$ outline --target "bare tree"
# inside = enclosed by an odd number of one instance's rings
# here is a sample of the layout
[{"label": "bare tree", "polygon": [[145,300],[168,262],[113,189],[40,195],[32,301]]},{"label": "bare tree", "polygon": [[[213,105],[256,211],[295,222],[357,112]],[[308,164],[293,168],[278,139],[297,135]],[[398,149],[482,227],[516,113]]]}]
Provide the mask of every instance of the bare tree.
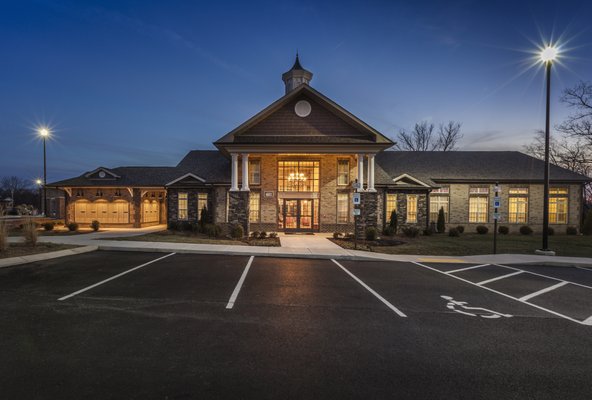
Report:
[{"label": "bare tree", "polygon": [[400,150],[411,151],[450,151],[455,150],[459,140],[464,136],[460,133],[461,123],[451,121],[446,124],[439,124],[438,137],[434,138],[434,124],[427,121],[422,121],[416,124],[411,132],[401,130],[397,136],[397,143],[396,147]]},{"label": "bare tree", "polygon": [[446,124],[439,124],[439,136],[437,144],[437,149],[441,151],[452,151],[456,150],[458,142],[462,139],[463,136],[460,132],[461,127],[461,123],[453,121],[450,121]]},{"label": "bare tree", "polygon": [[414,129],[410,132],[403,130],[400,131],[397,138],[397,148],[401,150],[412,151],[431,151],[436,149],[437,143],[433,143],[433,137],[434,125],[426,120],[415,124]]},{"label": "bare tree", "polygon": [[27,180],[20,178],[16,176],[6,177],[2,178],[1,183],[1,188],[9,193],[14,205],[15,195],[24,190],[29,188],[30,184]]},{"label": "bare tree", "polygon": [[588,82],[580,81],[577,85],[572,88],[565,89],[561,98],[561,101],[571,108],[575,110],[574,114],[569,115],[564,122],[557,126],[557,130],[572,137],[578,137],[584,139],[588,144],[592,146],[592,82]]},{"label": "bare tree", "polygon": [[[586,176],[592,176],[592,147],[583,141],[581,138],[573,139],[565,134],[558,139],[550,138],[549,157],[551,163]],[[532,143],[523,147],[526,153],[540,159],[544,159],[545,149],[545,131],[537,131],[536,135]],[[588,183],[585,187],[585,197],[589,202],[592,198],[592,184]]]}]

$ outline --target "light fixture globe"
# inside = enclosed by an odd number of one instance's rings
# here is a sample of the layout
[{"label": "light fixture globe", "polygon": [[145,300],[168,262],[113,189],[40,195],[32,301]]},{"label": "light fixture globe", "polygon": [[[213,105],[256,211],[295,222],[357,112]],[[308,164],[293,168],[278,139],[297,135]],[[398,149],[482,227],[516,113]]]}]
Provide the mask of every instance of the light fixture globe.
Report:
[{"label": "light fixture globe", "polygon": [[43,182],[42,181],[41,179],[36,179],[35,183],[39,186],[41,186]]},{"label": "light fixture globe", "polygon": [[542,50],[540,54],[540,57],[543,62],[548,63],[546,62],[551,62],[555,60],[558,54],[558,49],[552,46],[548,46]]},{"label": "light fixture globe", "polygon": [[43,137],[48,137],[50,133],[49,129],[45,128],[40,128],[38,131],[39,135]]}]

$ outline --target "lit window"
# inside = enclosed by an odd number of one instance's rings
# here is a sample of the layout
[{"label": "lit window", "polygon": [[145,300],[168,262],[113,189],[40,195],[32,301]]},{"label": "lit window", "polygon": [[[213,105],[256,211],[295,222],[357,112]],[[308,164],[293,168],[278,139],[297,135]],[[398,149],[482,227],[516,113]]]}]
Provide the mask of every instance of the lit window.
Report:
[{"label": "lit window", "polygon": [[337,193],[337,223],[347,223],[349,219],[349,193]]},{"label": "lit window", "polygon": [[387,193],[386,196],[385,214],[387,223],[390,220],[392,212],[397,210],[397,195],[392,193]]},{"label": "lit window", "polygon": [[278,161],[278,191],[313,192],[319,192],[319,161]]},{"label": "lit window", "polygon": [[486,223],[488,220],[488,196],[470,196],[469,199],[469,223]]},{"label": "lit window", "polygon": [[338,185],[343,186],[348,185],[349,183],[349,175],[350,171],[349,164],[349,160],[341,159],[343,160],[338,160],[337,182]]},{"label": "lit window", "polygon": [[207,210],[207,206],[208,194],[206,193],[198,193],[197,204],[197,210],[198,220],[201,220],[201,214],[203,209],[206,208]]},{"label": "lit window", "polygon": [[485,195],[489,194],[489,188],[487,187],[471,187],[469,190],[469,194],[478,195]]},{"label": "lit window", "polygon": [[568,208],[568,197],[549,197],[549,222],[552,224],[567,224]]},{"label": "lit window", "polygon": [[251,191],[249,197],[249,222],[250,222],[254,223],[259,222],[260,216],[260,192]]},{"label": "lit window", "polygon": [[515,187],[509,189],[509,195],[527,195],[528,193],[528,188],[526,187]]},{"label": "lit window", "polygon": [[407,217],[406,219],[407,223],[416,223],[417,221],[417,195],[407,195]]},{"label": "lit window", "polygon": [[184,192],[185,193],[179,193],[178,196],[178,219],[181,220],[187,220],[188,218],[188,194]]},{"label": "lit window", "polygon": [[444,209],[445,221],[448,222],[449,206],[449,195],[435,195],[431,194],[430,197],[430,221],[437,221],[440,209],[442,208]]},{"label": "lit window", "polygon": [[528,217],[528,197],[515,196],[511,196],[509,199],[509,216],[508,214],[509,223],[527,223]]},{"label": "lit window", "polygon": [[552,195],[559,195],[564,194],[564,195],[568,194],[568,189],[564,187],[556,187],[554,188],[550,188],[549,190],[549,194]]},{"label": "lit window", "polygon": [[259,185],[261,184],[260,173],[260,160],[250,160],[249,163],[249,184],[255,185]]}]

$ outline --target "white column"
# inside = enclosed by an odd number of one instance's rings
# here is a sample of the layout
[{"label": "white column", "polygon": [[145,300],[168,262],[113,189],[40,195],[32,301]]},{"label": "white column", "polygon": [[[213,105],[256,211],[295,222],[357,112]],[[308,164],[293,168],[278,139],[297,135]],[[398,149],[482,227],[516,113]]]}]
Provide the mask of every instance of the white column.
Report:
[{"label": "white column", "polygon": [[238,191],[238,154],[234,153],[231,153],[232,162],[231,163],[231,186],[230,191]]},{"label": "white column", "polygon": [[368,157],[368,191],[373,192],[377,191],[374,187],[374,181],[375,175],[374,168],[375,154],[369,154]]},{"label": "white column", "polygon": [[360,185],[360,189],[358,189],[358,193],[364,190],[363,188],[364,180],[364,167],[363,162],[364,158],[364,154],[359,154],[357,155],[358,167],[358,176],[357,180]]},{"label": "white column", "polygon": [[244,191],[248,191],[250,190],[249,185],[249,181],[248,160],[249,154],[247,153],[243,153],[241,154],[242,162],[242,185],[241,190]]}]

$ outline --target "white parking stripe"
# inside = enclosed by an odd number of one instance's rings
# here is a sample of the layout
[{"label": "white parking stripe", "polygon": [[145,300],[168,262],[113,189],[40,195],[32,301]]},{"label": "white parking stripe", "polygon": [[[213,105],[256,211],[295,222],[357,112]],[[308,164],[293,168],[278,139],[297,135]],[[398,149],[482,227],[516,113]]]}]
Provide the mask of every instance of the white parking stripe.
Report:
[{"label": "white parking stripe", "polygon": [[357,282],[376,297],[394,312],[401,317],[407,317],[406,315],[393,305],[381,296],[352,273],[334,259],[330,260],[332,261],[344,271]]},{"label": "white parking stripe", "polygon": [[540,290],[527,295],[520,298],[521,301],[526,301],[530,299],[540,295],[554,290],[567,284],[569,283],[567,282],[563,281],[559,283]]},{"label": "white parking stripe", "polygon": [[482,281],[477,283],[477,285],[483,285],[499,280],[503,279],[523,273],[523,271],[518,271],[512,273],[500,276],[486,280]]},{"label": "white parking stripe", "polygon": [[68,295],[62,297],[57,300],[62,301],[75,296],[79,294],[94,288],[105,283],[118,278],[129,273],[146,266],[166,258],[171,256],[176,253],[171,253],[161,257],[143,264],[125,271],[121,273],[99,282],[72,293]]},{"label": "white parking stripe", "polygon": [[556,277],[545,275],[517,268],[499,264],[493,264],[493,265],[518,271],[522,271],[522,272],[542,277],[562,282],[564,281],[571,284],[592,290],[592,286],[589,286],[575,282],[558,278]]},{"label": "white parking stripe", "polygon": [[583,323],[583,324],[592,326],[592,316],[589,317],[581,323]]},{"label": "white parking stripe", "polygon": [[463,268],[454,270],[445,272],[443,273],[450,274],[455,273],[468,270],[474,269],[490,265],[491,264],[481,264],[483,265],[479,265]]},{"label": "white parking stripe", "polygon": [[590,317],[584,321],[581,321],[562,314],[554,311],[520,299],[509,295],[486,286],[480,286],[470,281],[457,276],[448,274],[437,269],[417,262],[410,262],[416,265],[423,267],[452,278],[456,279],[483,289],[514,300],[549,313],[560,317],[578,324],[585,325],[592,325],[592,321],[590,321]]},{"label": "white parking stripe", "polygon": [[244,270],[231,296],[227,305],[226,304],[226,309],[232,309],[234,305],[239,293],[248,273],[252,263],[254,259],[254,256],[251,256],[248,261]]}]

